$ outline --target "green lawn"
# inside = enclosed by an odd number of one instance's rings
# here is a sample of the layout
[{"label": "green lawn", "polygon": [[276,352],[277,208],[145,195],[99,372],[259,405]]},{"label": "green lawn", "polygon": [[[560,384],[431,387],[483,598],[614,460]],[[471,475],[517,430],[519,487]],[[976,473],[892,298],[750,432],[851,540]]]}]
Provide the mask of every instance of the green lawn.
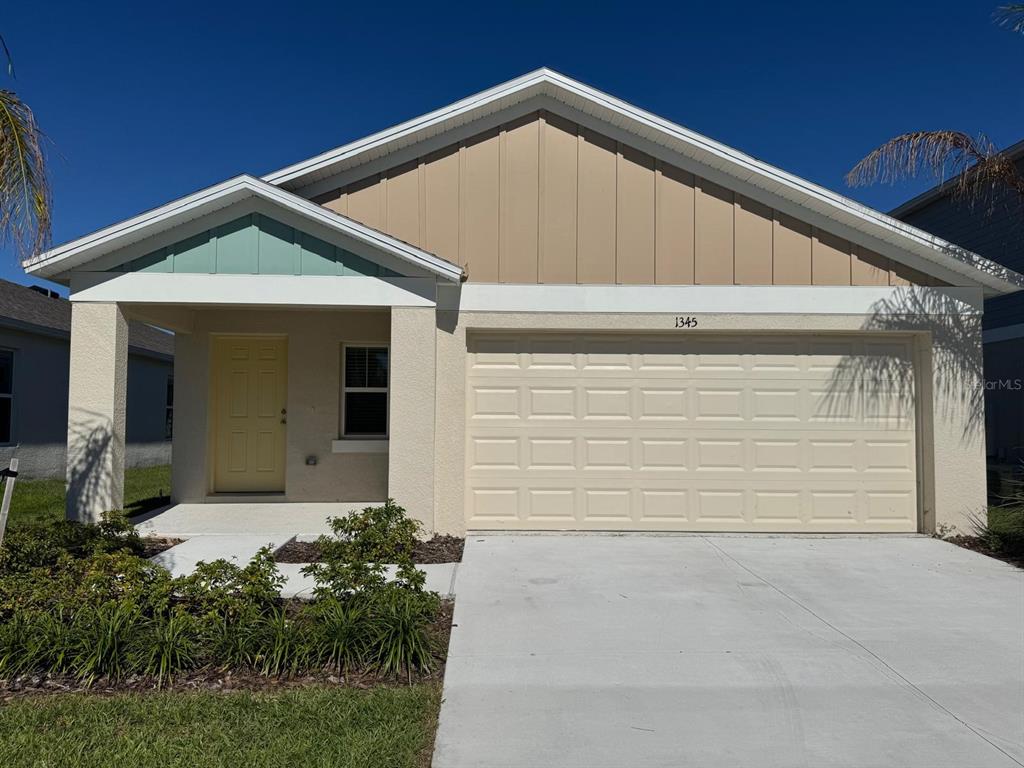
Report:
[{"label": "green lawn", "polygon": [[27,698],[0,706],[0,765],[42,768],[127,768],[219,767],[274,768],[329,766],[340,768],[420,768],[428,764],[440,700],[439,685],[421,684],[410,687],[358,689],[311,687],[270,694],[201,692],[100,695],[67,694]]},{"label": "green lawn", "polygon": [[[9,525],[62,519],[64,515],[65,482],[61,479],[38,479],[34,480],[18,479],[15,486],[9,518]],[[125,507],[129,515],[139,514],[167,503],[170,487],[170,465],[127,469],[125,473]]]}]

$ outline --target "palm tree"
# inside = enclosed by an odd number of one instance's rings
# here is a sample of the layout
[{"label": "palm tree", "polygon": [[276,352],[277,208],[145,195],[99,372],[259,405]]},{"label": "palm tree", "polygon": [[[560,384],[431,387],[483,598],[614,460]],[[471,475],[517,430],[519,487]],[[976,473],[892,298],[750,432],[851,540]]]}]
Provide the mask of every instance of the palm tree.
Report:
[{"label": "palm tree", "polygon": [[[0,245],[11,245],[22,260],[46,248],[50,241],[51,221],[51,198],[42,145],[43,137],[30,108],[11,90],[0,88]],[[0,51],[7,62],[7,75],[14,79],[13,61],[5,42],[0,35]]]},{"label": "palm tree", "polygon": [[[1005,189],[1015,191],[1024,202],[1024,177],[1013,162],[982,135],[974,137],[959,130],[912,131],[891,139],[874,150],[860,161],[846,176],[847,185],[860,186],[876,183],[893,183],[928,172],[938,177],[955,177],[952,189],[953,196],[973,202],[984,199],[993,199]],[[999,7],[993,16],[999,25],[1014,32],[1024,33],[1024,3],[1013,3]]]}]

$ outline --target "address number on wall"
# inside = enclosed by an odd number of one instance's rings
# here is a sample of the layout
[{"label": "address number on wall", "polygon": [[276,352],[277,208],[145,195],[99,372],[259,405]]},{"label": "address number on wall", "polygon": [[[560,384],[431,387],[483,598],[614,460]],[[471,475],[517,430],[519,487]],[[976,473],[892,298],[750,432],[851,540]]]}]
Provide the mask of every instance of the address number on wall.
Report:
[{"label": "address number on wall", "polygon": [[698,327],[698,319],[693,316],[675,316],[674,321],[674,327],[678,329],[689,329]]}]

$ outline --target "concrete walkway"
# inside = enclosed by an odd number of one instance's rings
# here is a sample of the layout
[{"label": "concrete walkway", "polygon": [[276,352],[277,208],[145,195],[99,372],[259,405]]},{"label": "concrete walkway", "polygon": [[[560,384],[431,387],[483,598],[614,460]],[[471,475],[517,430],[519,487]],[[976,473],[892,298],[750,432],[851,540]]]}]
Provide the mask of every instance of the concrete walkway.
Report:
[{"label": "concrete walkway", "polygon": [[929,538],[872,538],[569,536],[470,536],[462,565],[433,768],[632,768],[692,766],[702,768],[874,768],[1011,768],[1024,765],[1024,571]]},{"label": "concrete walkway", "polygon": [[[219,559],[226,559],[240,566],[246,565],[259,549],[267,545],[276,549],[292,538],[292,535],[259,534],[255,535],[231,534],[205,534],[193,536],[185,541],[152,557],[152,561],[164,567],[175,577],[190,575],[199,562],[208,562]],[[437,592],[444,597],[454,597],[458,563],[421,565],[417,567],[426,574],[425,589]],[[282,597],[311,597],[315,585],[312,579],[301,573],[306,564],[279,563],[278,568],[285,580],[281,593]],[[303,536],[299,539],[316,539],[311,536]],[[388,574],[394,574],[391,567]]]},{"label": "concrete walkway", "polygon": [[343,516],[351,511],[382,504],[384,502],[335,502],[325,503],[249,501],[245,502],[188,503],[172,505],[152,511],[135,519],[137,529],[141,535],[180,537],[258,532],[265,536],[277,537],[283,542],[297,534],[313,536],[330,533],[327,518]]}]

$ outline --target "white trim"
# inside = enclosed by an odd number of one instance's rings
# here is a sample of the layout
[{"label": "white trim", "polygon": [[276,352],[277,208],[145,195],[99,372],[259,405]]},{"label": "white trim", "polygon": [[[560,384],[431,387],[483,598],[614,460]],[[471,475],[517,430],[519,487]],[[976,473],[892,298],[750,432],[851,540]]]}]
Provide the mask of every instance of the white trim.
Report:
[{"label": "white trim", "polygon": [[1024,338],[1024,324],[1016,324],[1012,325],[988,329],[983,331],[983,343],[987,344],[992,343],[997,343],[1022,338]]},{"label": "white trim", "polygon": [[382,251],[453,282],[461,280],[463,273],[462,268],[437,256],[350,219],[285,190],[248,175],[243,175],[172,202],[38,255],[22,264],[28,273],[50,278],[66,277],[68,272],[113,251],[252,197],[257,197],[348,237]]},{"label": "white trim", "polygon": [[437,285],[433,278],[386,278],[353,276],[244,275],[169,273],[99,273],[77,272],[72,274],[71,302],[116,302],[130,304],[302,306],[331,307],[377,307],[384,306],[435,307],[434,295]]},{"label": "white trim", "polygon": [[675,315],[712,314],[851,314],[855,315],[904,314],[911,308],[927,307],[932,314],[981,314],[983,310],[982,291],[977,288],[947,288],[847,286],[632,286],[580,285],[511,285],[466,283],[461,286],[438,286],[438,309],[477,312],[608,313],[667,313]]},{"label": "white trim", "polygon": [[332,440],[331,448],[333,454],[361,453],[372,454],[387,453],[389,449],[389,443],[388,439],[359,439],[347,438],[347,439]]},{"label": "white trim", "polygon": [[695,162],[797,205],[924,261],[926,265],[937,265],[985,289],[991,294],[1011,293],[1024,287],[1024,276],[932,235],[643,110],[551,70],[540,69],[430,113],[264,176],[265,181],[293,189],[310,188],[315,182],[469,123],[511,108],[528,99],[544,95],[650,141],[663,145],[690,162]]}]

